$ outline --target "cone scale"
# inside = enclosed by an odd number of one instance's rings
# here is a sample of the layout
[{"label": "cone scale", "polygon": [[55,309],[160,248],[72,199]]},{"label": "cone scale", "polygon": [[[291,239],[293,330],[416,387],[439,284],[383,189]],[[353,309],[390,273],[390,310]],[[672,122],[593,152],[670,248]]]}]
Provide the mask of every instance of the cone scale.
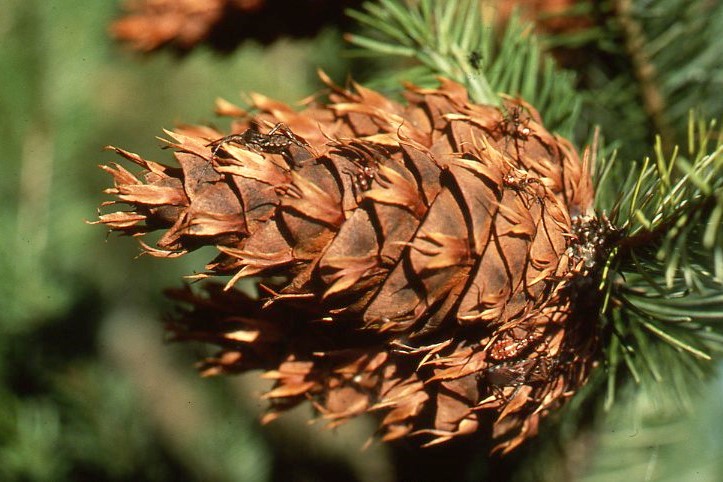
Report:
[{"label": "cone scale", "polygon": [[[116,197],[105,205],[125,204],[125,209],[101,215],[99,221],[113,230],[139,237],[158,229],[163,232],[155,247],[142,244],[150,255],[173,258],[202,246],[215,246],[219,253],[200,277],[225,277],[225,284],[209,282],[201,291],[186,287],[168,292],[180,305],[168,328],[175,339],[204,341],[221,347],[217,355],[202,362],[202,373],[209,375],[259,370],[275,384],[264,396],[270,403],[265,422],[307,400],[332,427],[369,411],[379,416],[379,435],[384,441],[416,436],[429,446],[480,430],[488,430],[499,451],[508,452],[536,433],[541,419],[575,393],[588,377],[599,349],[594,302],[584,295],[591,290],[596,250],[581,233],[592,213],[593,192],[587,157],[582,162],[569,142],[546,131],[535,109],[518,100],[507,100],[503,108],[471,104],[462,85],[441,78],[437,90],[406,86],[404,104],[356,84],[342,89],[322,75],[330,90],[327,103],[309,103],[301,112],[260,95],[252,95],[254,115],[226,103],[219,103],[219,111],[235,116],[231,137],[205,127],[186,127],[167,133],[179,168],[159,164],[118,148],[110,148],[145,170],[139,177],[117,164],[101,166],[113,176],[116,184],[106,192]],[[260,299],[254,299],[234,287],[240,280],[259,276]]]}]

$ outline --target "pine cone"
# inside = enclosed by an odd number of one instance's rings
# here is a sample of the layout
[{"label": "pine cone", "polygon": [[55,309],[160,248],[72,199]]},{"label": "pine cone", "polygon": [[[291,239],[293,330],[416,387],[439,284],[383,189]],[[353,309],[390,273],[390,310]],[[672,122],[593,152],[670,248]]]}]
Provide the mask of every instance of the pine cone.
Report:
[{"label": "pine cone", "polygon": [[[252,95],[255,116],[227,103],[219,104],[219,112],[236,116],[231,137],[205,127],[184,127],[168,134],[180,168],[159,164],[118,148],[111,149],[145,169],[142,181],[119,165],[100,166],[114,176],[116,185],[107,192],[133,209],[101,215],[99,221],[116,231],[138,236],[163,228],[156,248],[143,244],[149,255],[175,257],[202,246],[214,245],[220,253],[199,277],[231,276],[225,286],[210,282],[200,294],[187,287],[170,293],[183,307],[167,326],[177,340],[202,340],[223,347],[217,355],[201,362],[204,375],[260,370],[276,384],[264,397],[271,402],[265,421],[308,399],[332,427],[367,411],[380,414],[380,435],[385,441],[420,434],[428,446],[490,426],[499,450],[509,451],[537,432],[540,419],[583,386],[597,357],[598,339],[593,292],[596,260],[605,244],[593,233],[609,229],[609,224],[590,215],[593,196],[587,157],[582,163],[570,143],[547,132],[534,108],[511,98],[502,109],[470,103],[463,86],[442,78],[438,90],[407,86],[403,105],[359,85],[347,91],[321,75],[330,88],[329,103],[310,102],[301,113],[261,95]],[[260,276],[261,299],[255,299],[234,288],[239,279]]]},{"label": "pine cone", "polygon": [[130,42],[135,50],[150,51],[170,42],[174,42],[181,48],[189,48],[207,38],[211,29],[220,19],[229,0],[126,0],[124,8],[129,14],[123,18],[113,23],[111,27],[112,35],[122,41]]},{"label": "pine cone", "polygon": [[293,2],[262,0],[125,0],[123,4],[124,16],[111,24],[110,31],[113,37],[128,44],[134,50],[148,52],[170,45],[181,51],[190,50],[202,42],[208,41],[215,49],[226,51],[233,49],[244,39],[252,38],[267,43],[283,35],[308,36],[317,33],[322,26],[331,22],[338,23],[344,8],[354,6],[359,0],[297,0]]}]

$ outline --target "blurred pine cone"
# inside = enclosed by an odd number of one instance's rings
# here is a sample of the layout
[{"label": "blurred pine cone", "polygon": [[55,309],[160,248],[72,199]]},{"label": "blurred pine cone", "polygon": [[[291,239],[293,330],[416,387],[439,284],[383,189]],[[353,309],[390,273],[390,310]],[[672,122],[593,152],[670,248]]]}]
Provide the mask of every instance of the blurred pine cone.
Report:
[{"label": "blurred pine cone", "polygon": [[125,15],[111,24],[110,33],[116,39],[126,43],[134,50],[148,52],[169,45],[181,51],[190,50],[202,42],[208,42],[217,50],[228,51],[234,49],[242,40],[251,38],[268,43],[283,35],[302,36],[315,35],[325,24],[341,22],[344,8],[356,6],[360,0],[297,0],[293,2],[274,0],[125,0],[123,4]]},{"label": "blurred pine cone", "polygon": [[[129,42],[135,50],[146,51],[153,50],[167,43],[173,42],[183,49],[190,48],[207,37],[213,25],[220,21],[227,3],[233,3],[229,0],[125,0],[124,9],[129,14],[111,25],[111,34],[120,40]],[[252,7],[263,0],[250,1]]]},{"label": "blurred pine cone", "polygon": [[[463,86],[442,78],[438,90],[407,86],[404,105],[356,84],[348,91],[323,78],[331,90],[327,104],[310,101],[302,112],[263,96],[252,95],[254,115],[221,101],[218,112],[234,116],[234,136],[226,137],[207,127],[185,127],[167,133],[180,168],[163,165],[114,147],[119,154],[144,168],[143,181],[116,163],[102,167],[116,179],[109,193],[132,209],[100,215],[100,221],[113,230],[136,236],[163,229],[155,248],[142,244],[151,256],[175,257],[202,246],[213,245],[220,251],[202,276],[230,275],[225,287],[210,282],[200,294],[187,287],[170,293],[182,306],[168,328],[178,340],[198,340],[222,346],[221,352],[201,364],[206,375],[259,369],[276,384],[264,397],[271,402],[266,421],[307,399],[332,426],[369,411],[380,414],[379,432],[385,441],[421,434],[430,445],[487,427],[503,452],[509,451],[537,432],[540,419],[576,392],[585,382],[597,358],[598,336],[594,283],[598,258],[609,224],[591,215],[593,193],[586,155],[582,163],[570,143],[546,131],[535,109],[518,100],[507,100],[503,108],[471,104]],[[259,275],[262,298],[257,300],[233,288],[238,280]]]}]

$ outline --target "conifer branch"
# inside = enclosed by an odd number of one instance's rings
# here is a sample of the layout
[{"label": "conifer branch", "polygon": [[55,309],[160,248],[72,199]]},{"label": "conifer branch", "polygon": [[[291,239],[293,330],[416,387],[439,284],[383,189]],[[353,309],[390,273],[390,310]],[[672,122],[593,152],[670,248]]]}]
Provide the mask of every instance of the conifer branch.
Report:
[{"label": "conifer branch", "polygon": [[[600,176],[597,184],[598,208],[612,211],[614,219],[628,234],[621,242],[607,284],[614,300],[607,313],[610,326],[623,343],[609,346],[610,386],[615,386],[616,366],[622,361],[638,383],[650,375],[655,382],[672,377],[683,380],[687,377],[672,374],[692,370],[699,375],[710,373],[712,356],[723,353],[723,263],[723,226],[720,221],[723,211],[723,143],[715,121],[706,124],[691,115],[689,123],[689,141],[686,153],[676,148],[670,156],[664,155],[660,138],[654,147],[655,159],[616,168],[605,160],[599,165]],[[615,191],[613,180],[628,177],[622,185],[621,194],[613,203],[605,194]],[[679,383],[670,385],[678,397],[690,389]],[[692,384],[701,378],[695,375]],[[610,172],[620,170],[617,176]]]},{"label": "conifer branch", "polygon": [[674,138],[671,128],[665,116],[665,100],[658,84],[658,76],[656,67],[647,54],[645,48],[648,43],[641,25],[632,15],[632,0],[615,0],[614,4],[617,18],[624,36],[624,43],[634,68],[634,73],[639,83],[642,101],[646,112],[656,130],[665,142]]},{"label": "conifer branch", "polygon": [[577,49],[584,48],[585,62],[581,67],[586,91],[580,90],[587,98],[585,103],[586,117],[599,126],[610,143],[620,141],[619,150],[624,157],[638,157],[643,155],[639,147],[660,134],[666,153],[685,138],[685,128],[688,112],[694,108],[707,118],[716,118],[723,113],[723,101],[718,94],[723,67],[723,59],[719,54],[718,40],[723,34],[723,12],[718,3],[705,0],[609,0],[600,2],[583,2],[575,8],[587,14],[590,21],[588,26],[572,35],[559,34],[547,39],[548,45]]},{"label": "conifer branch", "polygon": [[366,34],[347,34],[345,39],[357,47],[353,54],[361,56],[399,56],[416,60],[425,68],[405,71],[405,79],[416,81],[442,75],[465,85],[472,99],[481,104],[500,105],[500,94],[520,97],[537,108],[549,129],[570,137],[579,119],[581,99],[574,89],[574,75],[554,67],[554,61],[544,55],[530,25],[522,23],[517,15],[513,15],[502,33],[497,31],[492,19],[484,19],[476,0],[461,0],[453,2],[381,0],[363,4],[364,11],[351,10],[347,13],[369,29]]}]

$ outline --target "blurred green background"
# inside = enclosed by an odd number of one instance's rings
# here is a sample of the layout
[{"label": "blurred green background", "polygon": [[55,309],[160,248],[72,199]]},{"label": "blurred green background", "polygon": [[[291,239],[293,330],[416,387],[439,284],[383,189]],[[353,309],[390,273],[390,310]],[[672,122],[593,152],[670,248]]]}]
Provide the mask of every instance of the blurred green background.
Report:
[{"label": "blurred green background", "polygon": [[[237,103],[241,92],[258,91],[287,102],[297,101],[321,88],[315,72],[318,66],[342,83],[351,65],[342,52],[341,31],[331,25],[312,38],[280,39],[266,46],[247,40],[233,54],[221,55],[203,46],[186,55],[163,51],[150,56],[133,55],[112,41],[106,32],[110,21],[119,14],[117,2],[69,0],[0,0],[0,287],[0,481],[144,481],[397,480],[394,454],[388,446],[376,444],[364,452],[358,450],[373,431],[371,422],[361,419],[332,433],[307,424],[308,406],[263,429],[256,420],[264,404],[256,397],[265,387],[254,375],[221,379],[200,379],[192,366],[206,347],[165,345],[160,315],[169,309],[162,295],[163,288],[177,286],[182,276],[201,269],[210,254],[204,251],[168,262],[141,256],[135,240],[109,237],[101,226],[89,226],[111,178],[95,166],[118,159],[101,148],[109,143],[165,163],[171,157],[154,137],[177,123],[213,123],[225,128],[225,122],[213,116],[213,102],[218,96]],[[660,430],[640,429],[641,420],[628,420],[623,404],[598,425],[581,454],[575,480],[723,480],[723,382],[712,383],[693,410],[694,416],[661,425]],[[634,460],[620,473],[621,453],[632,453],[632,447],[647,454],[642,464]],[[483,461],[475,472],[480,479],[498,480]],[[630,403],[652,403],[632,396]],[[631,447],[620,446],[620,433]]]}]

